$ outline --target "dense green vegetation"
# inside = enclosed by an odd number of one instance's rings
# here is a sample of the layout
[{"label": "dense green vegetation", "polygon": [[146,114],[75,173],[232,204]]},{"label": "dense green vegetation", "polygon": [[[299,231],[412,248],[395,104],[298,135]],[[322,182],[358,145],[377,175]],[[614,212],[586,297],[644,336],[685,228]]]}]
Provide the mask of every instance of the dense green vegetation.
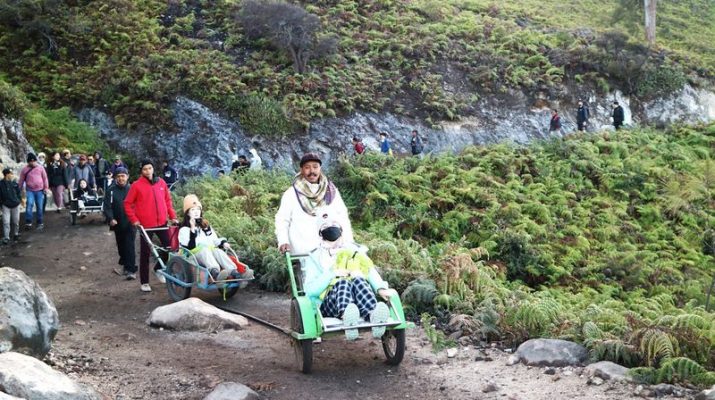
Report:
[{"label": "dense green vegetation", "polygon": [[472,111],[478,98],[503,94],[511,88],[556,92],[559,85],[567,84],[592,86],[604,90],[616,87],[645,97],[667,93],[689,80],[697,84],[715,75],[715,4],[706,0],[660,2],[658,14],[659,49],[644,48],[640,11],[621,7],[619,0],[568,2],[554,0],[505,2],[486,0],[419,0],[408,2],[392,0],[321,0],[302,3],[308,12],[317,16],[323,28],[319,35],[337,37],[337,51],[331,56],[311,60],[304,74],[295,74],[291,57],[273,47],[271,39],[246,36],[237,18],[241,11],[240,0],[108,0],[14,0],[0,5],[0,70],[32,99],[48,108],[87,105],[100,107],[115,115],[121,127],[148,121],[155,126],[171,126],[170,102],[178,95],[186,95],[240,120],[252,133],[283,134],[314,119],[363,110],[388,111],[421,117],[428,122],[457,118]]},{"label": "dense green vegetation", "polygon": [[[663,133],[647,130],[595,135],[581,135],[535,144],[526,148],[506,146],[473,147],[458,155],[397,159],[374,154],[342,161],[330,172],[349,207],[358,240],[370,246],[370,255],[382,268],[384,276],[400,291],[414,319],[424,312],[450,316],[475,337],[517,343],[532,337],[561,337],[585,343],[594,359],[609,359],[634,368],[639,378],[648,382],[663,381],[715,384],[715,354],[715,314],[704,311],[705,296],[715,269],[712,245],[715,214],[715,125],[694,128],[678,127]],[[262,286],[284,291],[286,282],[284,260],[277,252],[272,223],[283,190],[288,187],[291,177],[280,173],[261,172],[218,179],[200,179],[189,182],[182,192],[201,193],[207,216],[219,231],[236,241],[244,259],[258,270]],[[440,346],[449,343],[436,332],[430,332]]]}]

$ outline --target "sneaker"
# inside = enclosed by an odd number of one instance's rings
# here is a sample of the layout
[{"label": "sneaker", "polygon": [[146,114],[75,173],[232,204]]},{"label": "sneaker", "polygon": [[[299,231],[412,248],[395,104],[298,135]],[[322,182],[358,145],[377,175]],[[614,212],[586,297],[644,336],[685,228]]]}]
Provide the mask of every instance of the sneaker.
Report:
[{"label": "sneaker", "polygon": [[25,229],[28,230],[32,229],[32,224],[30,223],[26,223],[25,225]]},{"label": "sneaker", "polygon": [[14,234],[13,240],[15,241],[19,241],[20,237],[19,233],[18,235],[17,233],[15,236]]},{"label": "sneaker", "polygon": [[[357,307],[354,303],[350,303],[345,309],[343,313],[342,321],[344,326],[348,327],[353,326],[358,324],[360,316],[359,311]],[[359,335],[359,331],[356,329],[345,329],[345,335],[347,340],[352,341],[357,339]]]},{"label": "sneaker", "polygon": [[[374,310],[370,314],[370,322],[374,324],[387,322],[390,314],[388,306],[383,302],[378,302]],[[374,338],[380,338],[384,335],[386,328],[385,326],[380,326],[376,327],[372,327],[372,334]]]},{"label": "sneaker", "polygon": [[10,240],[9,238],[3,238],[2,240],[2,244],[5,245],[9,244]]},{"label": "sneaker", "polygon": [[157,270],[154,270],[154,273],[160,283],[165,284],[166,282],[165,276],[161,273],[159,269],[155,269]]},{"label": "sneaker", "polygon": [[136,273],[131,272],[127,272],[129,273],[126,273],[125,278],[127,280],[135,280],[136,278]]},{"label": "sneaker", "polygon": [[38,224],[36,228],[37,231],[42,231],[44,228],[44,224],[40,223],[42,224]]},{"label": "sneaker", "polygon": [[143,284],[140,286],[140,290],[143,292],[151,292],[152,290],[149,284]]}]

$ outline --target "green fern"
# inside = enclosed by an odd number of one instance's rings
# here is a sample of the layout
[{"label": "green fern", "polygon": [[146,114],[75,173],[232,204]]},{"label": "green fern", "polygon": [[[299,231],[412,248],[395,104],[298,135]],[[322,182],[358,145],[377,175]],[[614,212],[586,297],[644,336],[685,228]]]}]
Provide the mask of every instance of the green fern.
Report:
[{"label": "green fern", "polygon": [[678,344],[676,339],[669,334],[658,329],[649,328],[635,334],[640,337],[640,344],[639,348],[644,357],[647,366],[653,366],[662,360],[667,360],[677,355]]}]

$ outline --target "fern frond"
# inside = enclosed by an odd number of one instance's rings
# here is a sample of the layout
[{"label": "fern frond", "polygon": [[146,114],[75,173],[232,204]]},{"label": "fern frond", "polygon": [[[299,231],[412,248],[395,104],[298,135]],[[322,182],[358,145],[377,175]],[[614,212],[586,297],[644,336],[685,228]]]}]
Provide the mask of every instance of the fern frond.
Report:
[{"label": "fern frond", "polygon": [[640,343],[640,350],[645,357],[646,364],[649,366],[653,366],[660,360],[667,360],[677,355],[678,344],[676,339],[670,335],[658,329],[649,328],[644,330],[642,333]]}]

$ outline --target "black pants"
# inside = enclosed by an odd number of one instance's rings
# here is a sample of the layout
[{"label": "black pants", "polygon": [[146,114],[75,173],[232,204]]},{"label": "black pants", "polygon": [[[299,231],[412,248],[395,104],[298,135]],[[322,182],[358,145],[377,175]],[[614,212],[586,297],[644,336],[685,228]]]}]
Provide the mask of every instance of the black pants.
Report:
[{"label": "black pants", "polygon": [[123,266],[126,273],[136,273],[137,270],[135,252],[135,245],[136,231],[133,226],[129,226],[123,229],[119,228],[118,224],[114,230],[117,248],[119,256],[119,264]]},{"label": "black pants", "polygon": [[614,123],[614,126],[615,130],[620,130],[621,126],[622,128],[622,123]]},{"label": "black pants", "polygon": [[580,131],[584,131],[585,129],[585,121],[580,121],[582,122],[577,122],[578,130]]},{"label": "black pants", "polygon": [[[140,283],[144,284],[149,282],[149,262],[151,251],[151,249],[143,236],[140,240],[140,266],[139,270],[140,274]],[[170,238],[167,230],[161,230],[157,231],[146,232],[150,239],[155,233],[159,238],[162,246],[166,248],[170,247]],[[161,258],[165,264],[168,260],[168,253],[164,251],[158,251]],[[154,266],[154,270],[161,268],[160,264],[158,263]]]}]

